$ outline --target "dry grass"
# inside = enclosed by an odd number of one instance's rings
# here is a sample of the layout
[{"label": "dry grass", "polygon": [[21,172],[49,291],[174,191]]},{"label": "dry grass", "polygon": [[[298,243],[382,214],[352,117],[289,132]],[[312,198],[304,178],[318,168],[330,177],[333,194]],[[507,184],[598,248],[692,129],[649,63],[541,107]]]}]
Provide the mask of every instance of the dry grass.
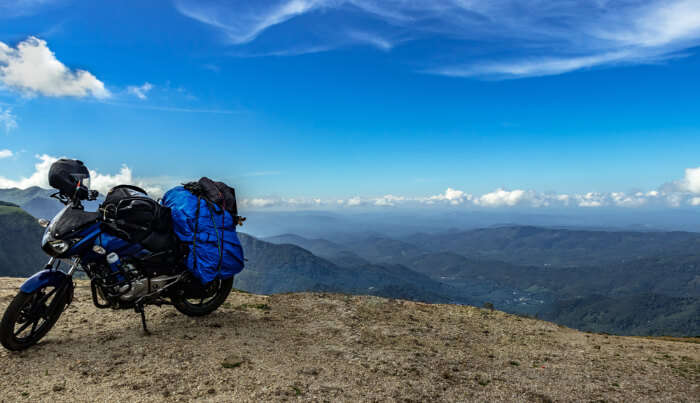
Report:
[{"label": "dry grass", "polygon": [[[20,354],[0,350],[0,401],[297,401],[607,401],[652,401],[695,402],[700,400],[700,344],[655,339],[586,334],[549,323],[471,307],[425,304],[379,298],[320,294],[287,294],[268,297],[234,292],[222,308],[208,317],[193,319],[181,315],[169,307],[147,309],[152,336],[143,336],[138,315],[129,311],[99,311],[91,305],[87,283],[78,283],[76,300],[45,339],[36,347]],[[0,309],[4,310],[20,281],[16,279],[0,279]]]}]

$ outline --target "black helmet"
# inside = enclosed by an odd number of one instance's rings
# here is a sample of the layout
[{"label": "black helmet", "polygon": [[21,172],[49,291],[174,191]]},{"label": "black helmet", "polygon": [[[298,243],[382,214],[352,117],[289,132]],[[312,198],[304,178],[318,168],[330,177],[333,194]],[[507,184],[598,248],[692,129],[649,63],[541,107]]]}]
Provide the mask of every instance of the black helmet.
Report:
[{"label": "black helmet", "polygon": [[83,201],[89,197],[90,178],[89,171],[82,161],[67,159],[60,159],[52,164],[49,171],[49,182],[50,186],[58,190],[63,195],[72,199],[76,198]]}]

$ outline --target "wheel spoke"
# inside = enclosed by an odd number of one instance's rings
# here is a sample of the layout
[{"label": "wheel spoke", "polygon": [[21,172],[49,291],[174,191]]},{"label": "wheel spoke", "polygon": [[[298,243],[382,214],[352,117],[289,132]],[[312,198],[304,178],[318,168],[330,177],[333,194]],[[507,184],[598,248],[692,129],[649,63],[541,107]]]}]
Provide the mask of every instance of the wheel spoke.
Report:
[{"label": "wheel spoke", "polygon": [[29,336],[31,336],[34,334],[35,334],[38,324],[41,318],[39,316],[33,323],[32,328],[30,332]]},{"label": "wheel spoke", "polygon": [[39,301],[37,301],[37,304],[41,304],[43,305],[52,295],[56,293],[57,289],[58,288],[54,288],[52,291],[47,294],[43,295]]},{"label": "wheel spoke", "polygon": [[14,336],[16,336],[18,335],[33,323],[33,322],[28,321],[22,325],[14,334]]}]

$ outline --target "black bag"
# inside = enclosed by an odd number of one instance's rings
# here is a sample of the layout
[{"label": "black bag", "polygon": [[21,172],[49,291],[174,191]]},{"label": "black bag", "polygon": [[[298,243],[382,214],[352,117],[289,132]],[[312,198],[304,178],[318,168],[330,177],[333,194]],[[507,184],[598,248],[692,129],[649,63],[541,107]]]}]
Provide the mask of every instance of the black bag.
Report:
[{"label": "black bag", "polygon": [[51,165],[49,172],[49,182],[50,186],[58,190],[61,194],[70,198],[76,196],[83,201],[88,198],[88,187],[84,185],[83,181],[90,178],[89,172],[86,166],[80,160],[60,159]]},{"label": "black bag", "polygon": [[124,237],[133,242],[140,242],[154,232],[167,233],[171,232],[172,224],[169,209],[160,205],[154,200],[141,188],[129,185],[121,185],[113,188],[109,191],[99,209],[101,219],[108,224],[107,229],[117,230],[119,236]]},{"label": "black bag", "polygon": [[235,189],[222,182],[216,182],[206,177],[202,177],[198,182],[191,182],[184,185],[185,189],[186,189],[195,195],[200,196],[224,210],[229,212],[236,223],[238,218],[237,201],[236,203]]}]

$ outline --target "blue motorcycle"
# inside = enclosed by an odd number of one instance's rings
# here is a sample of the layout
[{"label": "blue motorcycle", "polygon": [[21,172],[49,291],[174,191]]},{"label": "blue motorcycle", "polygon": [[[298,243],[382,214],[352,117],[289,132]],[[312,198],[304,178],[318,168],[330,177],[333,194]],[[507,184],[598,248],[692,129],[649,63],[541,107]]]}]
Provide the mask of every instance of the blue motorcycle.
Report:
[{"label": "blue motorcycle", "polygon": [[[115,189],[130,195],[104,208],[105,202],[97,212],[86,212],[82,202],[97,200],[99,193],[89,189],[90,179],[89,172],[79,160],[60,160],[51,169],[49,176],[50,184],[59,191],[51,196],[66,205],[51,221],[39,220],[46,229],[40,246],[50,257],[46,267],[24,282],[19,291],[7,308],[0,323],[0,343],[7,349],[17,351],[31,347],[47,334],[73,299],[74,288],[73,275],[77,272],[84,272],[90,282],[93,304],[100,309],[132,309],[141,314],[143,330],[147,333],[144,307],[148,305],[172,305],[183,314],[191,316],[203,316],[215,311],[227,298],[232,288],[234,278],[218,278],[204,285],[188,271],[184,264],[188,251],[168,227],[168,216],[160,213],[162,225],[143,225],[130,223],[111,214],[108,207],[118,208],[120,212],[133,212],[144,217],[155,211],[165,211],[141,189],[131,186],[120,186],[109,192],[119,193]],[[66,271],[60,270],[65,261],[69,263]],[[148,222],[158,222],[150,217]]]}]

